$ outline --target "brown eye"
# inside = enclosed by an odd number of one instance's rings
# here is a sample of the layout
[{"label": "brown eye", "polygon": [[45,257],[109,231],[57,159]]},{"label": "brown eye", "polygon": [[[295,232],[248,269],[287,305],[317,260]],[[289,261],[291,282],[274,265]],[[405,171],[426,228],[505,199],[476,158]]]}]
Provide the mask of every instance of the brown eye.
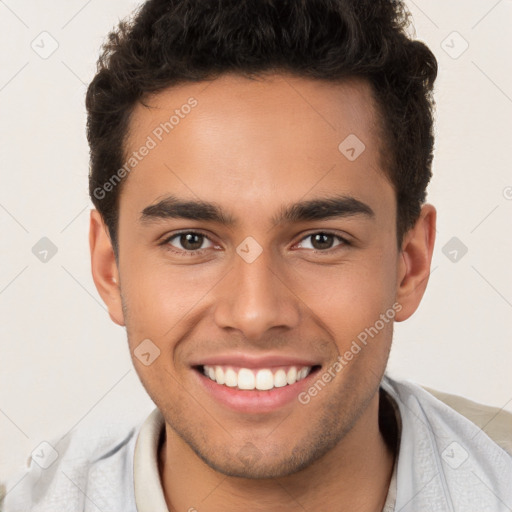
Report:
[{"label": "brown eye", "polygon": [[328,234],[322,233],[319,233],[312,235],[312,246],[316,249],[322,250],[323,249],[328,249],[332,247],[333,243],[333,236]]},{"label": "brown eye", "polygon": [[205,241],[209,242],[211,245],[211,241],[204,235],[200,233],[192,232],[183,232],[175,235],[167,239],[166,243],[177,249],[181,250],[185,252],[191,252],[199,250],[204,249],[203,245]]},{"label": "brown eye", "polygon": [[[310,234],[303,238],[299,244],[300,248],[313,249],[319,251],[325,251],[339,245],[348,245],[348,242],[341,237],[330,233],[322,232],[318,232]],[[309,244],[304,242],[310,240]],[[337,239],[340,242],[335,243]]]},{"label": "brown eye", "polygon": [[197,250],[201,248],[203,242],[204,236],[194,233],[190,233],[188,234],[181,234],[179,240],[182,245],[182,247],[188,250]]}]

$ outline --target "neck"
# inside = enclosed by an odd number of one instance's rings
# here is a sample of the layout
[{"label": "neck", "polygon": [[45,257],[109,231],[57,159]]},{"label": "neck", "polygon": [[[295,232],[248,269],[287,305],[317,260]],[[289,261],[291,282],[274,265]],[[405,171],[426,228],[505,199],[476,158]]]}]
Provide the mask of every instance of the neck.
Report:
[{"label": "neck", "polygon": [[226,476],[209,467],[166,425],[166,439],[160,450],[160,471],[165,497],[170,511],[179,510],[192,510],[214,512],[227,512],[243,510],[260,511],[278,511],[317,510],[320,503],[322,510],[357,510],[361,512],[380,512],[383,508],[392,474],[395,454],[390,450],[379,429],[379,393],[376,394],[370,405],[340,442],[324,456],[302,471],[284,477],[271,479],[246,479]]}]

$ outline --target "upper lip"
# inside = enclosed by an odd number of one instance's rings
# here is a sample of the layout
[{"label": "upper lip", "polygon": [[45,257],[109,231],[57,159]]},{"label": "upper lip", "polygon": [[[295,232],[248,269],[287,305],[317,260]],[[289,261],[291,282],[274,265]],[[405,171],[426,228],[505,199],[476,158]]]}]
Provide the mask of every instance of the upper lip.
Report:
[{"label": "upper lip", "polygon": [[258,356],[246,354],[226,354],[206,357],[193,362],[191,366],[229,366],[245,368],[267,368],[287,366],[310,367],[321,364],[311,359],[282,355],[270,355]]}]

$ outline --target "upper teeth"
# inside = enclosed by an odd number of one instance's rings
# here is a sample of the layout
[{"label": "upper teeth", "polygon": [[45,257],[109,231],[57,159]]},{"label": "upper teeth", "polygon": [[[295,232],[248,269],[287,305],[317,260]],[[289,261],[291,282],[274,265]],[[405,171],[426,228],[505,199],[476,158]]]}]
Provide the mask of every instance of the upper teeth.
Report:
[{"label": "upper teeth", "polygon": [[253,369],[241,368],[237,370],[231,367],[213,366],[204,365],[203,370],[204,374],[212,380],[220,384],[230,387],[237,387],[243,390],[269,390],[275,387],[282,387],[293,384],[305,378],[310,372],[312,367],[298,367],[294,366],[272,370],[267,368],[257,369]]}]

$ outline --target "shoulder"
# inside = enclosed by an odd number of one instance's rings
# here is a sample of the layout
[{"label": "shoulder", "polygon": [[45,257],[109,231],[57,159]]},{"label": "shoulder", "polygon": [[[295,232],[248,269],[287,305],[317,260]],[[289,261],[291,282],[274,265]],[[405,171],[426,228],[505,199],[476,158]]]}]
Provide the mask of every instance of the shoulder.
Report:
[{"label": "shoulder", "polygon": [[427,392],[470,421],[485,432],[492,440],[506,451],[512,455],[512,414],[504,409],[481,404],[460,396],[447,393],[422,386]]},{"label": "shoulder", "polygon": [[2,512],[43,511],[69,510],[80,511],[96,507],[101,510],[120,511],[135,511],[133,487],[133,455],[137,434],[145,418],[127,424],[109,424],[75,429],[62,437],[43,442],[33,452],[27,461],[27,467],[10,478],[4,485],[4,495]]},{"label": "shoulder", "polygon": [[512,457],[510,452],[511,434],[511,414],[458,396],[426,389],[419,385],[408,381],[398,381],[385,376],[381,386],[396,401],[400,415],[401,427],[397,475],[398,480],[397,507],[406,510],[500,510],[504,502],[512,507]]},{"label": "shoulder", "polygon": [[475,402],[464,397],[436,390],[408,381],[399,381],[386,376],[382,384],[392,390],[397,398],[409,407],[417,407],[428,417],[432,425],[446,426],[467,432],[481,432],[510,455],[512,455],[512,413],[503,409]]}]

